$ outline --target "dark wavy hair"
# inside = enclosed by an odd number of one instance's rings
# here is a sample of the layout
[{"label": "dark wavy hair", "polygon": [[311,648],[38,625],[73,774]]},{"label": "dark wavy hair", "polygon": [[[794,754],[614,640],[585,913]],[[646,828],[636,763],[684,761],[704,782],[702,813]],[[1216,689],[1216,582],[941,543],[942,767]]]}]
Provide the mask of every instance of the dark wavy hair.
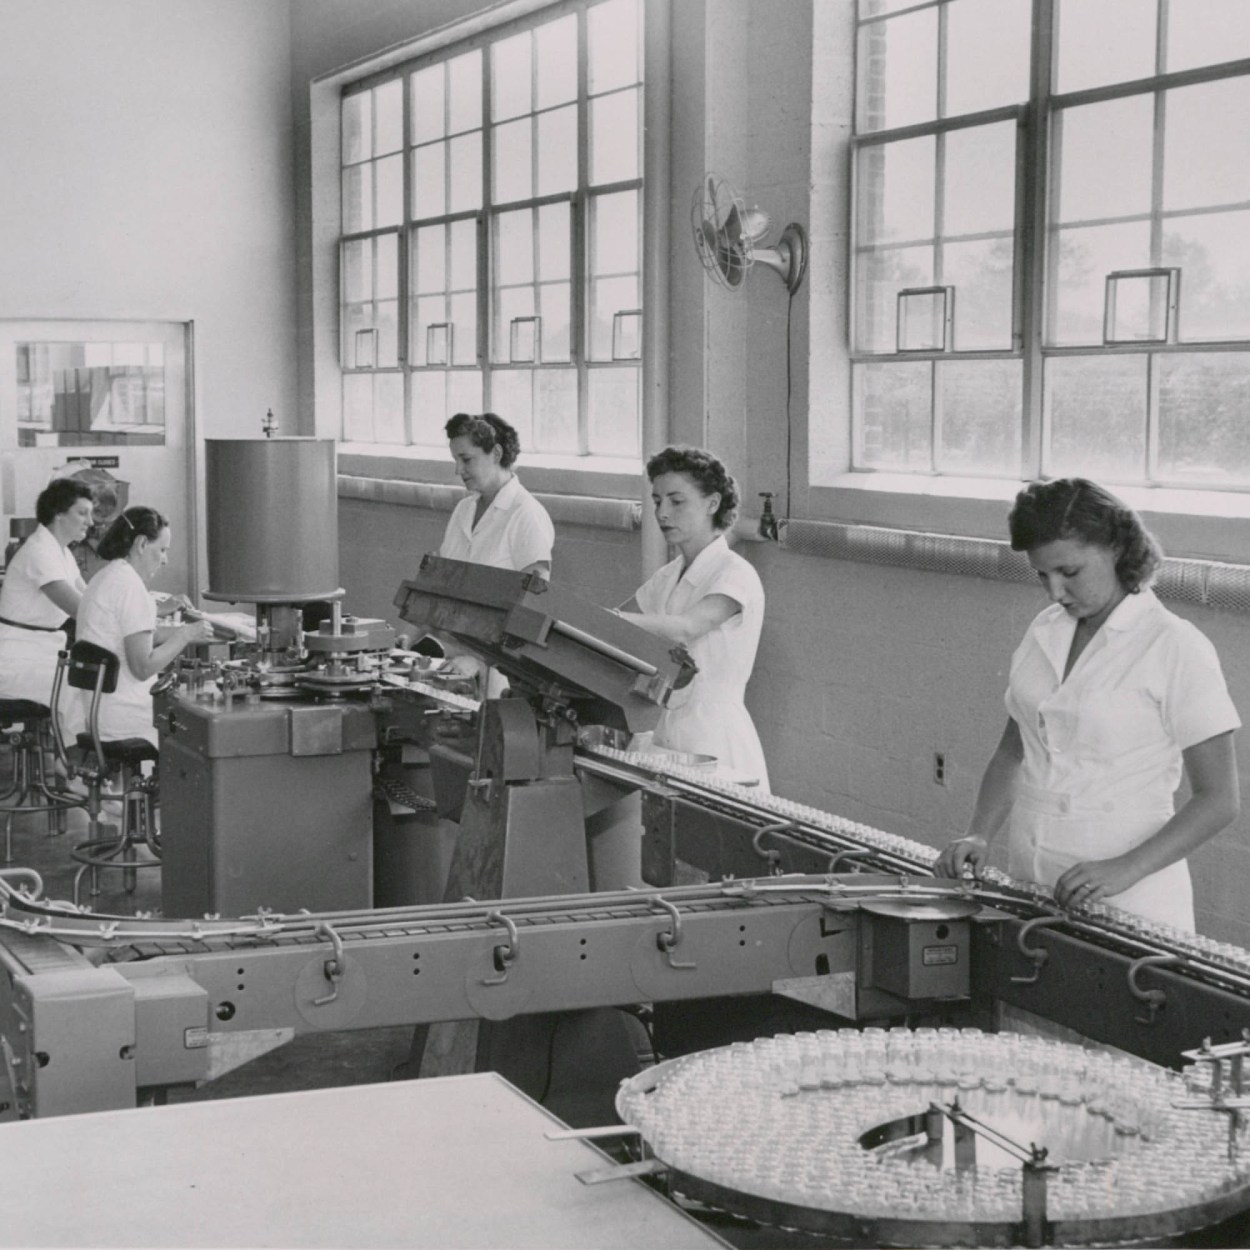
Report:
[{"label": "dark wavy hair", "polygon": [[60,478],[53,481],[41,492],[36,501],[36,517],[39,525],[50,526],[56,517],[69,511],[79,499],[95,500],[92,488],[82,481],[66,478]]},{"label": "dark wavy hair", "polygon": [[704,497],[716,493],[720,493],[720,503],[711,521],[717,530],[727,530],[734,524],[740,501],[740,495],[736,481],[719,458],[705,449],[675,445],[667,447],[650,458],[647,464],[647,477],[651,481],[666,473],[680,473],[690,479]]},{"label": "dark wavy hair", "polygon": [[448,440],[464,436],[469,438],[472,444],[489,454],[497,445],[501,448],[500,466],[507,469],[516,461],[521,449],[519,437],[514,427],[495,413],[487,412],[479,415],[464,413],[454,414],[445,424],[445,432]]},{"label": "dark wavy hair", "polygon": [[168,520],[154,508],[140,505],[127,508],[114,519],[97,546],[97,555],[102,559],[109,560],[127,557],[137,538],[141,535],[153,542],[158,538],[161,530],[169,526]]},{"label": "dark wavy hair", "polygon": [[1135,511],[1101,485],[1084,478],[1066,478],[1043,482],[1032,482],[1018,493],[1008,520],[1012,549],[1026,552],[1054,541],[1070,539],[1111,549],[1116,555],[1115,573],[1122,586],[1132,593],[1147,585],[1162,562],[1163,552],[1156,538],[1148,531]]}]

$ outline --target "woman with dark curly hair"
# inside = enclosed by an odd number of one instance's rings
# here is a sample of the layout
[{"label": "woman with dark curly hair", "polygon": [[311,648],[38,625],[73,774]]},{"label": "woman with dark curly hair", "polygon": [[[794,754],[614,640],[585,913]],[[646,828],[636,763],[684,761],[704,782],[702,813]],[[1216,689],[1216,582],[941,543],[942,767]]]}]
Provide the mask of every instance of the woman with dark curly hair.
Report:
[{"label": "woman with dark curly hair", "polygon": [[700,672],[684,692],[675,692],[655,731],[654,745],[717,757],[719,769],[738,780],[754,781],[767,792],[768,776],[761,744],[744,702],[745,687],[753,669],[764,613],[764,590],[753,567],[729,549],[724,536],[736,517],[739,499],[736,483],[721,461],[707,450],[670,446],[651,458],[647,466],[657,522],[676,557],[648,580],[620,612],[648,631],[688,647]]},{"label": "woman with dark curly hair", "polygon": [[[1053,602],[1036,617],[1012,659],[1006,702],[1010,719],[981,783],[968,835],[945,848],[937,864],[938,875],[955,876],[983,865],[991,839],[1007,824],[1009,873],[1053,887],[1056,900],[1065,907],[1103,902],[1181,929],[1194,930],[1192,889],[1185,856],[1229,825],[1240,812],[1239,787],[1232,735],[1241,722],[1228,694],[1215,650],[1196,627],[1164,608],[1148,587],[1163,554],[1132,508],[1092,481],[1075,478],[1033,483],[1019,493],[1009,519],[1012,549],[1025,551]],[[1172,800],[1184,770],[1191,795],[1177,811]]]}]

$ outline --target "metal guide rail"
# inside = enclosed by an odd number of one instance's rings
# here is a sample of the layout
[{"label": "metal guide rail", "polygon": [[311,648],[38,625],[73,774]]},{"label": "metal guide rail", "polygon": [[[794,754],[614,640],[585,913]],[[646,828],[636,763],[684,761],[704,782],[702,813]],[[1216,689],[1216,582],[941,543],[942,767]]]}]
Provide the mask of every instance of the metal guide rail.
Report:
[{"label": "metal guide rail", "polygon": [[[838,872],[858,867],[928,876],[939,853],[930,846],[775,795],[761,793],[705,771],[675,765],[663,757],[595,745],[580,748],[578,768],[624,784],[656,787],[754,827],[753,850],[762,866],[775,873],[813,868],[812,855],[825,856],[828,870]],[[1038,928],[1055,929],[1129,956],[1250,998],[1250,950],[1158,924],[1102,903],[1061,910],[1048,890],[1038,884],[1018,881],[992,867],[984,871],[976,886],[977,897],[1032,923],[1026,939]],[[1022,954],[1038,948],[1021,944]]]}]

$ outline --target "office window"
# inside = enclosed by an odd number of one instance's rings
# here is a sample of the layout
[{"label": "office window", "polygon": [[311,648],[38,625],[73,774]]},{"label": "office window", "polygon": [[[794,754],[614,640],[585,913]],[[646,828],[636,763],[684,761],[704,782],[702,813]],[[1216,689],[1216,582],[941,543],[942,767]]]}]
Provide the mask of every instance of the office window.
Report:
[{"label": "office window", "polygon": [[352,86],[342,99],[341,357],[345,440],[443,448],[443,424],[454,411],[495,410],[517,426],[525,449],[574,456],[639,456],[640,436],[643,57],[641,0],[557,4],[538,16]]},{"label": "office window", "polygon": [[1231,0],[939,0],[905,5],[895,0],[858,0],[852,280],[853,466],[858,469],[1026,478],[1082,472],[1120,483],[1250,487],[1250,130],[1250,6]]}]

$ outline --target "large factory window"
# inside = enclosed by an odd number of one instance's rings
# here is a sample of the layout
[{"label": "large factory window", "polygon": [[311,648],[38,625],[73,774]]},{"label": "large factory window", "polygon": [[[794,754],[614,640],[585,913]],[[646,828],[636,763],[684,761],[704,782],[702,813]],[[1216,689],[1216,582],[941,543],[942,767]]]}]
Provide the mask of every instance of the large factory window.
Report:
[{"label": "large factory window", "polygon": [[853,467],[862,470],[1009,478],[1081,473],[1128,485],[1250,488],[1250,164],[1250,5],[1182,0],[1054,0],[858,0],[852,278]]},{"label": "large factory window", "polygon": [[565,456],[638,457],[640,444],[643,5],[639,0],[582,0],[554,6],[532,17],[354,84],[343,93],[341,110],[340,360],[343,378],[343,438],[358,442],[443,448],[443,424],[454,411],[497,410],[517,427],[527,450]]}]

